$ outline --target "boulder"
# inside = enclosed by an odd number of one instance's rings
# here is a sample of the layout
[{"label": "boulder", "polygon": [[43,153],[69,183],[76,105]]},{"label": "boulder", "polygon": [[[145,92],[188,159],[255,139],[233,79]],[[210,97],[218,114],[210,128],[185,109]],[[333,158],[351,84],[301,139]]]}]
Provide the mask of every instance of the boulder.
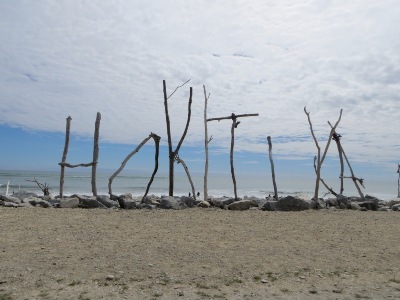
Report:
[{"label": "boulder", "polygon": [[310,206],[308,202],[304,200],[297,197],[289,196],[285,196],[287,197],[280,198],[277,202],[277,210],[282,211],[297,211],[306,210],[310,208]]},{"label": "boulder", "polygon": [[[140,208],[140,207],[136,201],[132,200],[126,200],[122,202],[122,201],[121,199],[121,202],[119,202],[121,208],[126,209],[135,209]],[[122,203],[122,206],[121,204]]]},{"label": "boulder", "polygon": [[151,205],[158,206],[160,203],[160,201],[155,198],[151,197],[146,197],[140,201],[142,202],[140,203]]},{"label": "boulder", "polygon": [[400,200],[391,200],[386,204],[390,207],[391,207],[397,204],[400,204]]},{"label": "boulder", "polygon": [[53,206],[47,201],[40,198],[31,196],[32,197],[24,198],[23,202],[25,203],[29,203],[34,206],[39,206],[44,208],[48,208]]},{"label": "boulder", "polygon": [[180,202],[186,205],[188,208],[192,208],[196,206],[197,204],[196,200],[193,199],[195,198],[184,196],[183,195],[180,199]]},{"label": "boulder", "polygon": [[359,202],[350,202],[349,204],[349,208],[355,210],[361,210],[361,208],[359,204],[357,203]]},{"label": "boulder", "polygon": [[78,198],[74,197],[70,198],[65,198],[59,199],[59,203],[58,207],[63,208],[78,208],[80,202]]},{"label": "boulder", "polygon": [[358,202],[359,206],[362,208],[366,208],[367,210],[371,210],[376,211],[378,208],[378,202],[376,201],[365,201],[363,202]]},{"label": "boulder", "polygon": [[279,201],[267,201],[261,208],[261,210],[268,211],[274,211],[278,210],[277,208],[278,202]]},{"label": "boulder", "polygon": [[211,204],[216,207],[224,208],[230,204],[236,201],[235,200],[234,198],[223,197],[221,198],[215,198],[211,200]]},{"label": "boulder", "polygon": [[[336,197],[337,203],[338,201],[338,206],[341,207],[345,206],[348,207],[349,202],[349,198],[341,194],[338,194]],[[341,205],[342,203],[343,205]]]},{"label": "boulder", "polygon": [[160,206],[159,206],[160,208],[169,209],[179,210],[182,209],[187,208],[187,206],[183,201],[182,203],[179,197],[165,196],[161,198]]},{"label": "boulder", "polygon": [[118,208],[119,206],[118,202],[116,201],[111,200],[108,196],[104,195],[100,195],[96,197],[96,200],[102,204],[106,207],[109,208]]},{"label": "boulder", "polygon": [[208,208],[212,205],[207,201],[200,201],[197,205],[198,207],[207,208]]},{"label": "boulder", "polygon": [[332,206],[337,207],[339,206],[339,202],[337,198],[330,198],[325,201],[325,202],[328,207]]},{"label": "boulder", "polygon": [[106,206],[101,203],[98,201],[97,201],[96,197],[80,197],[79,200],[79,207],[84,208],[106,208]]},{"label": "boulder", "polygon": [[37,199],[38,195],[35,193],[22,190],[20,191],[19,191],[13,194],[12,196],[21,200],[25,200],[23,199],[30,197],[36,197]]},{"label": "boulder", "polygon": [[19,207],[19,204],[12,202],[3,201],[3,204],[1,204],[5,207]]},{"label": "boulder", "polygon": [[396,204],[392,206],[391,209],[394,211],[400,211],[400,204]]},{"label": "boulder", "polygon": [[22,202],[19,198],[13,196],[7,195],[8,196],[4,195],[0,195],[0,200],[7,202],[11,202],[16,203],[18,204]]},{"label": "boulder", "polygon": [[251,208],[252,207],[258,207],[258,204],[256,200],[241,200],[232,203],[228,205],[228,209],[231,210],[247,210]]}]

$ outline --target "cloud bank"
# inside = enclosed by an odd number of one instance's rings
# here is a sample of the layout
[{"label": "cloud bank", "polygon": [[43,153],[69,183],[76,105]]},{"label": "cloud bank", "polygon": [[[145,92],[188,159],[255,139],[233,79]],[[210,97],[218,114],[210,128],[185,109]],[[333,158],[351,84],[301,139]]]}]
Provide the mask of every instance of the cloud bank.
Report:
[{"label": "cloud bank", "polygon": [[[208,114],[209,118],[245,113],[260,113],[259,117],[243,118],[236,132],[236,149],[254,152],[266,152],[266,136],[272,136],[275,153],[287,159],[311,157],[316,153],[303,107],[307,105],[318,137],[325,142],[329,131],[327,121],[335,122],[342,107],[344,115],[338,128],[346,151],[356,160],[378,163],[395,162],[400,151],[399,122],[400,102],[400,7],[397,0],[313,1],[122,1],[74,1],[60,0],[18,1],[0,2],[0,123],[38,131],[65,131],[65,117],[72,115],[72,133],[92,137],[96,112],[102,112],[101,140],[116,143],[140,143],[151,131],[161,135],[163,143],[167,141],[161,80],[166,79],[168,94],[191,77],[191,82],[177,91],[169,102],[173,139],[178,142],[186,121],[189,85],[193,87],[192,121],[184,145],[202,146],[204,137],[203,114],[204,104],[203,83],[210,94]],[[209,122],[209,134],[213,134],[212,148],[229,150],[231,121]]]}]

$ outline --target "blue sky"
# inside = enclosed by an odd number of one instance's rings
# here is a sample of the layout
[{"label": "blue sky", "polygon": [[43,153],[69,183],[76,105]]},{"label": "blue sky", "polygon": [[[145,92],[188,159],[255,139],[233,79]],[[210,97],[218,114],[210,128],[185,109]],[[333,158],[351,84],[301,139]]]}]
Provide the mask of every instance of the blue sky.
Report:
[{"label": "blue sky", "polygon": [[[202,172],[204,162],[203,83],[210,94],[208,114],[209,118],[245,113],[260,113],[259,117],[243,119],[236,132],[235,149],[235,167],[238,172],[263,172],[268,166],[266,136],[272,136],[277,170],[285,174],[306,174],[312,176],[312,159],[316,151],[303,110],[304,105],[309,110],[318,137],[324,147],[329,130],[327,121],[335,122],[342,107],[343,117],[337,131],[343,135],[342,143],[358,175],[391,178],[395,175],[400,151],[399,117],[400,105],[400,7],[397,0],[313,1],[128,1],[83,1],[51,0],[23,1],[0,1],[0,169],[55,169],[61,157],[64,144],[65,118],[69,115],[73,117],[69,158],[72,164],[91,160],[95,112],[102,112],[100,135],[100,168],[116,169],[128,153],[152,131],[161,136],[161,170],[167,170],[166,149],[167,141],[161,80],[166,79],[168,94],[187,80],[192,80],[176,92],[169,102],[174,144],[178,141],[186,121],[189,85],[193,87],[192,123],[180,154],[193,172]],[[229,172],[230,121],[209,122],[209,134],[213,136],[210,152],[210,172]],[[152,168],[154,147],[150,143],[134,158],[127,168],[142,170]],[[331,148],[325,168],[337,166],[335,146]]]}]

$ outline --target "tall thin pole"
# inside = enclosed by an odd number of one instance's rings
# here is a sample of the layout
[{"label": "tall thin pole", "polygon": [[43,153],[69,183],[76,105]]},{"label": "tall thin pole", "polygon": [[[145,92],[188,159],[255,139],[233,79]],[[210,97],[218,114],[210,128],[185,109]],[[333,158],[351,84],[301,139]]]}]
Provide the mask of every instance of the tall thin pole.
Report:
[{"label": "tall thin pole", "polygon": [[62,159],[61,169],[60,180],[60,197],[63,198],[63,192],[64,180],[65,166],[68,150],[69,146],[70,128],[71,120],[72,120],[71,116],[68,116],[66,119],[66,129],[65,144]]}]

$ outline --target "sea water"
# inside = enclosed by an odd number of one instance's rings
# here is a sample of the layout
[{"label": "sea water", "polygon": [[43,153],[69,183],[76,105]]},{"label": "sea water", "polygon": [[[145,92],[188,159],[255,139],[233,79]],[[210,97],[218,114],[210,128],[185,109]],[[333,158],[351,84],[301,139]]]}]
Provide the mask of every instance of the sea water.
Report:
[{"label": "sea water", "polygon": [[[0,170],[0,194],[5,194],[8,181],[8,194],[21,190],[33,191],[39,195],[43,193],[34,181],[36,179],[39,183],[46,184],[50,187],[50,192],[54,195],[59,195],[60,179],[60,171],[32,171],[10,170]],[[267,174],[236,173],[237,192],[238,197],[251,196],[263,198],[274,194],[274,190],[271,177]],[[151,174],[140,174],[133,171],[120,173],[112,182],[112,192],[117,195],[126,193],[130,193],[135,196],[141,196],[145,193]],[[314,192],[315,178],[293,177],[289,176],[277,177],[278,196],[294,195],[306,199],[311,199]],[[91,195],[91,171],[78,171],[66,169],[64,180],[64,195],[78,194]],[[395,199],[397,195],[397,178],[391,180],[382,181],[378,180],[365,180],[365,187],[362,191],[364,195],[368,194],[384,200]],[[208,197],[234,196],[232,178],[230,173],[218,173],[208,175]],[[148,193],[158,196],[168,195],[169,183],[168,174],[157,173]],[[189,195],[192,191],[187,175],[183,172],[176,172],[174,180],[174,196]],[[97,193],[107,195],[109,179],[114,171],[98,171],[96,178]],[[202,199],[204,174],[192,174],[192,178],[195,189],[195,193],[200,192],[200,199]],[[358,193],[351,180],[346,180],[344,195],[349,196],[358,196]],[[326,190],[321,183],[319,197],[329,197]],[[334,180],[334,190],[338,191],[339,179]]]}]

